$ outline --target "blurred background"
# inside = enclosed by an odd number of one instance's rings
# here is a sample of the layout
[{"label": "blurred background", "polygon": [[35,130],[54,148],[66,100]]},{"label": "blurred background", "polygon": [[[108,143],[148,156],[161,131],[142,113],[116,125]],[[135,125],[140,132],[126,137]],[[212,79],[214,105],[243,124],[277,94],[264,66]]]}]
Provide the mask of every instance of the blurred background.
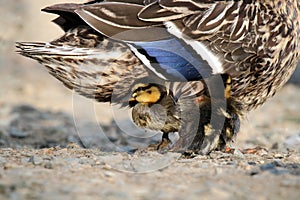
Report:
[{"label": "blurred background", "polygon": [[[120,134],[121,129],[127,132],[139,132],[146,135],[150,133],[135,128],[130,121],[128,113],[118,114],[117,123],[113,118],[114,114],[110,105],[95,103],[79,96],[67,89],[58,81],[48,74],[47,70],[37,62],[19,55],[15,51],[15,41],[49,41],[60,36],[63,32],[56,25],[50,22],[56,16],[39,11],[49,5],[65,2],[83,3],[79,0],[0,0],[0,87],[0,146],[7,147],[20,147],[24,145],[38,148],[57,145],[65,145],[71,141],[87,147],[98,147],[104,150],[117,150],[121,147],[127,150],[144,144],[145,140],[139,140]],[[292,147],[299,148],[300,144],[300,108],[299,104],[300,96],[300,67],[298,67],[289,84],[284,88],[270,101],[262,107],[251,113],[244,120],[241,131],[236,143],[237,146],[246,147],[261,145],[270,148]],[[156,137],[149,137],[147,141],[152,142]],[[104,136],[99,133],[104,131]]]}]

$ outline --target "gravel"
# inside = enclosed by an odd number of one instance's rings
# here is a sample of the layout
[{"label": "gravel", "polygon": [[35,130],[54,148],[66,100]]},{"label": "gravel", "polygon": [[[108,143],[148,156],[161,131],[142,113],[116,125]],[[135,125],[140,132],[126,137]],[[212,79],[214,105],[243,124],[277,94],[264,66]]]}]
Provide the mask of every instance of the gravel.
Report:
[{"label": "gravel", "polygon": [[[53,15],[39,13],[40,8],[59,2],[67,2],[68,0],[21,0],[17,1],[0,1],[0,25],[7,28],[0,30],[0,83],[1,87],[0,94],[0,199],[18,200],[29,199],[117,199],[232,199],[264,199],[300,199],[300,109],[299,105],[300,93],[300,85],[288,84],[271,100],[262,107],[246,116],[243,121],[241,131],[231,147],[235,149],[232,153],[213,152],[206,156],[185,157],[176,153],[161,154],[143,150],[147,145],[157,141],[161,135],[148,131],[144,131],[135,127],[128,116],[118,113],[113,117],[110,105],[98,104],[80,97],[63,87],[59,82],[52,78],[42,66],[35,62],[17,55],[14,51],[14,41],[27,40],[46,41],[59,36],[59,29],[50,23]],[[255,154],[244,154],[244,149],[256,147],[259,151]],[[293,78],[293,83],[299,80],[299,69]],[[81,2],[81,0],[69,0],[69,2]]]}]

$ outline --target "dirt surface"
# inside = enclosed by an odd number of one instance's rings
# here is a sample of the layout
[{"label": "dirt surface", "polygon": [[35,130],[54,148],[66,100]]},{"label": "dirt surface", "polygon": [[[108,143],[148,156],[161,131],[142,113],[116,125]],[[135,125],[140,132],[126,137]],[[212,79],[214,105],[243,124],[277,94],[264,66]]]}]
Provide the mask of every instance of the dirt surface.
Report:
[{"label": "dirt surface", "polygon": [[[232,147],[238,149],[231,153],[214,152],[207,156],[198,156],[191,158],[186,158],[176,153],[159,154],[155,152],[139,150],[133,153],[136,148],[142,149],[159,138],[159,134],[139,129],[131,122],[128,110],[122,110],[107,104],[98,104],[77,95],[68,90],[48,74],[45,68],[33,61],[22,57],[14,53],[14,41],[45,41],[58,37],[61,31],[49,22],[55,16],[39,13],[40,8],[59,2],[68,2],[67,0],[61,1],[46,0],[42,1],[30,0],[8,1],[0,0],[0,25],[5,28],[0,29],[0,147],[0,199],[10,199],[14,200],[25,199],[262,199],[300,199],[300,85],[288,83],[275,97],[262,107],[251,113],[243,120],[241,131]],[[258,146],[263,148],[255,155],[243,154],[239,149],[252,148]],[[299,74],[293,77],[294,82],[300,81]]]}]

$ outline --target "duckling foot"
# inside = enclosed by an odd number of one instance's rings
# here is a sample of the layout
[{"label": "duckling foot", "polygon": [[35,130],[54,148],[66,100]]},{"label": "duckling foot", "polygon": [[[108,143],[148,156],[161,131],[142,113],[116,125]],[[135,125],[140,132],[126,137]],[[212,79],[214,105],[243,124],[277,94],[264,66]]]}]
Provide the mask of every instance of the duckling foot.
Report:
[{"label": "duckling foot", "polygon": [[223,152],[231,154],[235,154],[236,151],[238,151],[243,154],[248,154],[263,155],[268,153],[268,150],[265,148],[261,147],[257,146],[259,147],[251,148],[243,149],[239,149],[228,147],[226,147],[223,151]]},{"label": "duckling foot", "polygon": [[160,143],[156,144],[152,144],[148,146],[147,150],[154,151],[156,150],[157,151],[162,154],[168,152],[170,149],[172,143],[170,139],[168,138],[168,134],[166,133],[164,133],[162,137],[162,141]]},{"label": "duckling foot", "polygon": [[235,148],[227,147],[224,149],[224,152],[230,154],[234,154]]},{"label": "duckling foot", "polygon": [[268,153],[268,150],[265,148],[257,146],[258,147],[253,148],[249,148],[241,150],[242,153],[245,154],[252,154],[259,155],[263,155]]}]

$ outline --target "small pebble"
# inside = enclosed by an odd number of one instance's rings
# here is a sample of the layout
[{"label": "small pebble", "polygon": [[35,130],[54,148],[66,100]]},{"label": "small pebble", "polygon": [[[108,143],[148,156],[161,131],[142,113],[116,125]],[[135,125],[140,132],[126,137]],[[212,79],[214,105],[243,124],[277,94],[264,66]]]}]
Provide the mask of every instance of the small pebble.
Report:
[{"label": "small pebble", "polygon": [[256,162],[250,161],[247,163],[250,165],[256,165]]},{"label": "small pebble", "polygon": [[281,154],[276,154],[275,153],[274,158],[283,158],[285,157]]},{"label": "small pebble", "polygon": [[117,175],[114,173],[109,171],[105,171],[104,174],[106,177],[114,177]]},{"label": "small pebble", "polygon": [[259,164],[264,164],[266,162],[263,160],[258,161]]},{"label": "small pebble", "polygon": [[107,164],[104,164],[103,169],[109,170],[112,169],[112,166]]},{"label": "small pebble", "polygon": [[276,168],[275,164],[273,163],[266,163],[268,164],[264,164],[259,167],[261,169],[259,170],[265,171],[266,170],[270,170]]},{"label": "small pebble", "polygon": [[98,160],[94,162],[95,163],[91,165],[94,166],[105,165],[105,162],[101,161],[98,161]]},{"label": "small pebble", "polygon": [[22,139],[20,138],[25,138],[29,136],[28,132],[18,130],[17,128],[13,127],[12,126],[9,132],[10,136],[13,137],[18,138]]},{"label": "small pebble", "polygon": [[47,162],[44,164],[44,168],[49,169],[53,169],[54,167],[52,162]]},{"label": "small pebble", "polygon": [[29,158],[28,162],[30,162],[35,165],[39,165],[43,163],[43,159],[41,157],[35,156],[33,156]]}]

